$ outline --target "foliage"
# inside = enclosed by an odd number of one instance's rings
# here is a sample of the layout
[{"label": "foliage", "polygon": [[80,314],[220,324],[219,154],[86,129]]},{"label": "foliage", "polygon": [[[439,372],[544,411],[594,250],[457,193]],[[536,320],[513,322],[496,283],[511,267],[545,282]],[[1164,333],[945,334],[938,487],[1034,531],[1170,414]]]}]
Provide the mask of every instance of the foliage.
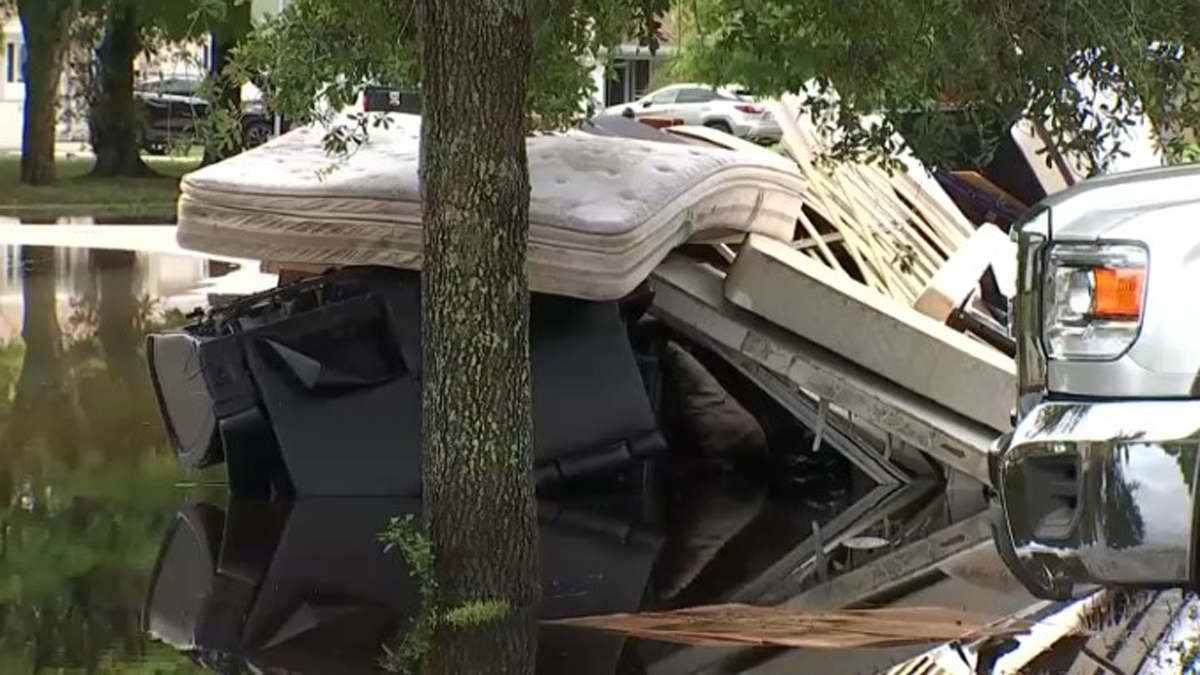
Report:
[{"label": "foliage", "polygon": [[[421,50],[415,0],[298,0],[260,26],[236,58],[246,78],[259,77],[271,109],[299,123],[324,118],[352,104],[365,84],[399,87],[419,87]],[[584,112],[582,102],[594,89],[590,66],[604,48],[632,37],[656,49],[660,27],[658,17],[669,8],[669,0],[531,0],[534,20],[534,51],[529,108],[533,125],[545,129],[573,124]]]},{"label": "foliage", "polygon": [[385,550],[397,549],[408,566],[410,576],[417,582],[422,604],[417,615],[408,626],[396,646],[384,645],[383,667],[390,672],[415,672],[423,661],[429,649],[436,631],[471,628],[504,619],[512,611],[511,602],[497,599],[468,601],[449,609],[442,609],[436,578],[437,557],[433,541],[421,530],[412,514],[402,517],[392,518],[379,539],[385,543]]},{"label": "foliage", "polygon": [[[1157,3],[1114,0],[904,0],[882,3],[865,0],[696,0],[682,4],[685,54],[681,67],[690,77],[718,83],[738,82],[763,95],[803,92],[823,123],[839,131],[836,154],[885,153],[893,142],[898,116],[910,116],[910,131],[934,141],[941,135],[961,134],[964,121],[988,139],[982,153],[989,153],[1004,122],[1011,122],[1028,109],[1055,121],[1051,133],[1061,151],[1082,153],[1100,167],[1115,156],[1114,146],[1139,110],[1147,112],[1161,131],[1172,137],[1200,127],[1200,63],[1195,49],[1200,33],[1200,4],[1197,0]],[[1108,101],[1096,101],[1077,81],[1090,81],[1098,90],[1112,93]],[[863,116],[883,111],[892,117],[861,125]],[[959,111],[954,117],[938,114],[949,107]]]},{"label": "foliage", "polygon": [[385,551],[397,549],[409,567],[411,577],[418,582],[420,594],[424,601],[432,601],[436,599],[437,587],[435,571],[436,559],[433,543],[419,528],[411,514],[401,518],[392,518],[384,532],[380,534],[380,538],[385,544]]}]

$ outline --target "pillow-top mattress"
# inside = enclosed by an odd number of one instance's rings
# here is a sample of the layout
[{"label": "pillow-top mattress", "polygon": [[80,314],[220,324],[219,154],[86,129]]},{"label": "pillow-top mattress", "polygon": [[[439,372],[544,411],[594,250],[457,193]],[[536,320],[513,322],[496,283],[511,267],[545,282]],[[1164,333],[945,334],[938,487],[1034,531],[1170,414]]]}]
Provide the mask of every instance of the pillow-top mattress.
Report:
[{"label": "pillow-top mattress", "polygon": [[[592,299],[612,299],[624,296],[641,283],[670,250],[688,241],[717,241],[751,232],[790,242],[802,194],[799,174],[788,160],[765,153],[747,153],[573,132],[528,139],[531,190],[528,272],[532,291]],[[372,128],[369,140],[341,161],[324,151],[324,127],[303,127],[260,147],[183,177],[177,241],[185,248],[211,254],[292,263],[343,265],[380,265],[417,269],[421,268],[422,227],[418,171],[420,118],[412,115],[391,115],[389,128]]]}]

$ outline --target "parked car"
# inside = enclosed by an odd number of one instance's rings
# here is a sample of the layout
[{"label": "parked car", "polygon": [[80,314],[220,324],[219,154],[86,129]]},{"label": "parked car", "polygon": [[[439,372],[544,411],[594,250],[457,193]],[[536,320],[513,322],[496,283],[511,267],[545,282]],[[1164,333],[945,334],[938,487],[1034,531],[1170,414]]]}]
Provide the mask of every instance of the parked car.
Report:
[{"label": "parked car", "polygon": [[[189,77],[175,77],[154,80],[141,84],[135,90],[135,96],[144,108],[144,121],[142,135],[142,145],[145,150],[154,154],[164,154],[172,145],[192,142],[196,133],[196,127],[209,112],[209,102],[197,95],[202,79]],[[245,148],[257,147],[274,135],[274,121],[267,115],[261,100],[248,99],[243,102],[242,121],[242,141]]]},{"label": "parked car", "polygon": [[639,100],[607,108],[604,113],[635,117],[662,116],[678,118],[686,124],[707,126],[742,138],[759,142],[778,142],[782,136],[782,131],[770,111],[764,106],[751,100],[745,94],[729,89],[722,89],[700,84],[677,84],[655,90]]},{"label": "parked car", "polygon": [[1017,576],[1037,595],[1050,598],[1068,597],[1076,586],[1096,583],[1141,586],[1191,586],[1197,584],[1197,471],[1200,449],[1200,320],[1193,283],[1200,277],[1200,230],[1192,226],[1200,216],[1200,164],[1130,172],[1087,180],[1042,202],[1012,229],[1019,255],[1013,330],[1017,343],[1018,388],[1014,430],[996,443],[990,458],[991,479],[998,495],[995,537],[998,550]]}]

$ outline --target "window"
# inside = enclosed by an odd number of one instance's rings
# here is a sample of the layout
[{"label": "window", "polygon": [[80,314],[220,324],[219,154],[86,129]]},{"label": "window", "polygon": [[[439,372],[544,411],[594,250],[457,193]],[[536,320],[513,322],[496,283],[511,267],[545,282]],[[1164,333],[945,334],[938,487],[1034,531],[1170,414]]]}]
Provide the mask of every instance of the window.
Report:
[{"label": "window", "polygon": [[687,88],[679,91],[677,103],[704,103],[712,101],[716,99],[716,93],[709,89],[699,88]]},{"label": "window", "polygon": [[184,79],[179,79],[171,82],[165,89],[165,93],[178,96],[189,97],[194,96],[200,84],[198,80]]},{"label": "window", "polygon": [[659,91],[649,98],[649,102],[655,105],[665,105],[674,103],[679,92],[679,89],[666,89],[668,90]]},{"label": "window", "polygon": [[184,78],[169,78],[148,82],[138,88],[143,91],[156,94],[188,97],[194,96],[195,92],[199,85],[199,80]]},{"label": "window", "polygon": [[618,62],[609,67],[607,72],[604,104],[610,106],[625,103],[628,99],[625,94],[626,85],[628,79],[626,62]]},{"label": "window", "polygon": [[651,62],[646,59],[636,59],[629,62],[632,70],[632,83],[633,89],[631,98],[636,99],[644,95],[649,87],[651,76]]},{"label": "window", "polygon": [[19,44],[12,42],[7,42],[5,49],[5,80],[9,83],[15,83],[24,82],[24,67],[27,56],[27,50],[24,44]]},{"label": "window", "polygon": [[639,100],[646,93],[653,73],[653,63],[647,59],[620,59],[611,63],[606,67],[605,102],[606,107]]}]

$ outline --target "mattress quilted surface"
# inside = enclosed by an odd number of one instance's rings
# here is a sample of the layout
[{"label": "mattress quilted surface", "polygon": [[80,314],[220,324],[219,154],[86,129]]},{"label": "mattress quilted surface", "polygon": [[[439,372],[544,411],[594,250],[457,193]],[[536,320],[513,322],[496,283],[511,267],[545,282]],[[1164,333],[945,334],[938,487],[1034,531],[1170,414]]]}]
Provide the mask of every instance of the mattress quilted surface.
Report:
[{"label": "mattress quilted surface", "polygon": [[[576,132],[530,137],[528,147],[531,184],[529,273],[532,290],[595,299],[618,298],[635,288],[670,250],[691,239],[735,237],[750,231],[790,242],[802,191],[794,164],[768,153],[749,153]],[[343,159],[325,151],[325,128],[317,125],[297,129],[267,144],[184,176],[180,203],[178,239],[184,247],[209,253],[257,258],[277,262],[387,265],[419,269],[421,244],[419,161],[420,117],[395,114],[386,128],[371,128],[369,140]]]}]

